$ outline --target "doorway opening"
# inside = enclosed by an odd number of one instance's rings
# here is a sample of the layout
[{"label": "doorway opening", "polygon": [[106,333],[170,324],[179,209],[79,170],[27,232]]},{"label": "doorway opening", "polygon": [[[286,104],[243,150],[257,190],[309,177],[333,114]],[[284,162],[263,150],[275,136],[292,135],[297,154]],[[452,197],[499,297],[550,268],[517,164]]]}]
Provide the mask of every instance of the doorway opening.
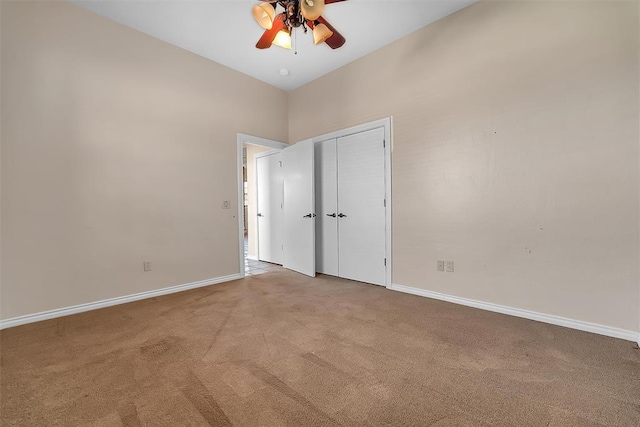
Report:
[{"label": "doorway opening", "polygon": [[[262,197],[268,192],[270,183],[260,182],[266,180],[269,163],[273,163],[272,156],[276,156],[288,144],[248,135],[238,134],[238,181],[240,185],[238,190],[239,210],[238,214],[239,224],[240,272],[242,276],[253,276],[280,269],[282,263],[277,257],[273,257],[269,252],[270,247],[269,242],[271,236],[281,234],[281,230],[274,226],[273,214],[260,211],[269,209],[268,200],[259,200],[258,191],[259,187],[263,187]],[[260,238],[262,234],[262,243]]]}]

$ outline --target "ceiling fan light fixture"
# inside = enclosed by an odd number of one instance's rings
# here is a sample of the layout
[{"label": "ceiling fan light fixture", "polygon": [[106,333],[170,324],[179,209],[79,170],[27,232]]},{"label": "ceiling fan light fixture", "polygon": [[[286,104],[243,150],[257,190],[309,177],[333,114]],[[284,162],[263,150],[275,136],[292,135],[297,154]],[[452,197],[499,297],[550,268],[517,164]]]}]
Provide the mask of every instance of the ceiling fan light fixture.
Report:
[{"label": "ceiling fan light fixture", "polygon": [[301,0],[300,3],[301,12],[305,19],[310,20],[315,20],[319,18],[322,14],[324,10],[325,4],[324,0]]},{"label": "ceiling fan light fixture", "polygon": [[269,30],[273,27],[273,23],[275,15],[275,10],[273,6],[269,3],[264,3],[259,5],[255,5],[253,8],[253,16],[257,23],[265,30]]},{"label": "ceiling fan light fixture", "polygon": [[325,24],[320,23],[315,25],[313,31],[314,44],[316,45],[320,44],[324,42],[334,34]]},{"label": "ceiling fan light fixture", "polygon": [[292,45],[291,35],[290,35],[288,30],[286,29],[282,29],[284,30],[279,31],[276,36],[272,44],[286,49],[291,49]]},{"label": "ceiling fan light fixture", "polygon": [[[339,3],[346,0],[263,0],[258,5],[254,6],[254,18],[265,30],[255,46],[259,49],[267,49],[274,45],[292,50],[292,39],[293,31],[297,29],[302,30],[305,34],[312,29],[314,45],[324,43],[332,49],[337,49],[343,46],[346,40],[321,14],[327,4]],[[295,51],[297,55],[297,42]]]}]

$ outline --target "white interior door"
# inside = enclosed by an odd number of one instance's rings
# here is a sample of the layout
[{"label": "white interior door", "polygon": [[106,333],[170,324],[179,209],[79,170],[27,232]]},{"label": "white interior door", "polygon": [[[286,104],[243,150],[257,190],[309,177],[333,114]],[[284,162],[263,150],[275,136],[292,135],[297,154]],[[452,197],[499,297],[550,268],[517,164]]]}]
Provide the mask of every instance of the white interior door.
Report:
[{"label": "white interior door", "polygon": [[315,167],[316,211],[317,215],[316,222],[316,270],[320,273],[337,276],[339,275],[338,264],[338,246],[337,177],[336,138],[315,144]]},{"label": "white interior door", "polygon": [[339,276],[346,278],[379,285],[385,285],[386,271],[385,251],[386,247],[385,169],[384,128],[372,130],[337,139],[338,179]]},{"label": "white interior door", "polygon": [[314,146],[312,140],[307,140],[293,145],[284,149],[282,153],[283,163],[284,189],[284,267],[315,278],[315,204],[314,171]]},{"label": "white interior door", "polygon": [[263,261],[279,264],[283,263],[283,211],[282,207],[283,201],[283,189],[282,156],[281,152],[256,158],[257,196],[258,234],[258,258]]}]

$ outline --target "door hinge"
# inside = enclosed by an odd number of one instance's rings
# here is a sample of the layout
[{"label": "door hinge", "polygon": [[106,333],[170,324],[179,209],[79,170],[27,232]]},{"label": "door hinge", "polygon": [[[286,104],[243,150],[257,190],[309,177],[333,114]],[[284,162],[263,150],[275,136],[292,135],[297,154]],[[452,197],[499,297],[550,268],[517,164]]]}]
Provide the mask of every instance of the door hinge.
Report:
[{"label": "door hinge", "polygon": [[384,263],[385,267],[387,264],[387,260],[388,259],[384,258]]},{"label": "door hinge", "polygon": [[279,161],[279,167],[283,168],[281,167],[283,167],[283,162],[281,161]]},{"label": "door hinge", "polygon": [[386,146],[386,140],[383,140],[383,148],[387,147]]},{"label": "door hinge", "polygon": [[281,203],[281,209],[283,209],[283,203]]},{"label": "door hinge", "polygon": [[384,199],[383,202],[384,207],[386,207],[386,199]]}]

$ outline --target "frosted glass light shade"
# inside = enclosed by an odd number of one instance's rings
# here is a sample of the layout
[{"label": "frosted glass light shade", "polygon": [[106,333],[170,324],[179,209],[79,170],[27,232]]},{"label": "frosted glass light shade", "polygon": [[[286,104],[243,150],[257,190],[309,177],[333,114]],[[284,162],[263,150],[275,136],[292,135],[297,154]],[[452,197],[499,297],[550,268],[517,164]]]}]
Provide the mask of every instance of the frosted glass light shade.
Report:
[{"label": "frosted glass light shade", "polygon": [[325,5],[324,0],[301,0],[300,2],[301,12],[305,19],[314,21],[320,17],[323,12]]},{"label": "frosted glass light shade", "polygon": [[325,25],[321,23],[316,25],[313,30],[314,44],[318,45],[319,44],[324,42],[333,35],[333,32]]},{"label": "frosted glass light shade", "polygon": [[278,32],[272,44],[286,49],[291,49],[291,43],[292,45],[291,37],[287,29]]},{"label": "frosted glass light shade", "polygon": [[265,3],[253,6],[253,16],[256,21],[260,26],[266,30],[270,30],[272,28],[275,15],[275,10],[273,6],[269,3]]}]

